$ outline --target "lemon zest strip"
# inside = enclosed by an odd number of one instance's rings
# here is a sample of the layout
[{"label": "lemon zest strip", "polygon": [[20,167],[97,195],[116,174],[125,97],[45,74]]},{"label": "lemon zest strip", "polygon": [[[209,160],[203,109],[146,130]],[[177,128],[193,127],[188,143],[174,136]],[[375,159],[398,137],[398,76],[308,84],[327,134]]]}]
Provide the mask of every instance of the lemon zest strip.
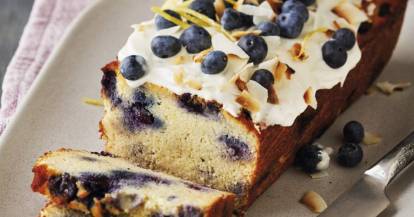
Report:
[{"label": "lemon zest strip", "polygon": [[83,100],[84,103],[89,105],[98,106],[104,106],[103,101],[102,99],[94,99],[86,97],[84,97]]},{"label": "lemon zest strip", "polygon": [[179,19],[178,19],[163,11],[161,8],[157,7],[152,7],[151,9],[153,12],[158,14],[167,20],[172,22],[176,24],[182,28],[185,29],[189,27],[190,25],[184,22]]}]

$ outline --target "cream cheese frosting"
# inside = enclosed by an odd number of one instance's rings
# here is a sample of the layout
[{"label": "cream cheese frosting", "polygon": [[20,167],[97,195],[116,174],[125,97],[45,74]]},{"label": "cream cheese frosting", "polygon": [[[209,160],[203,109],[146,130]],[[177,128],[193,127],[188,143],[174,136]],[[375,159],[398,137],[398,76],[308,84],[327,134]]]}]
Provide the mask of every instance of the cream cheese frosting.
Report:
[{"label": "cream cheese frosting", "polygon": [[[152,53],[150,45],[153,38],[160,35],[171,35],[178,38],[184,30],[177,26],[157,31],[153,20],[133,26],[134,30],[123,47],[118,54],[119,62],[131,55],[142,55],[146,60],[149,68],[145,76],[135,81],[126,80],[130,88],[136,88],[148,82],[164,87],[177,94],[191,93],[207,100],[213,100],[223,105],[223,109],[233,116],[238,117],[243,106],[237,99],[242,95],[247,96],[256,105],[256,109],[249,109],[253,121],[257,127],[263,128],[274,125],[291,126],[299,115],[305,111],[307,107],[317,108],[316,91],[323,89],[330,89],[339,83],[343,84],[348,74],[357,64],[361,58],[361,51],[357,43],[348,53],[347,63],[336,70],[328,66],[324,61],[322,55],[322,45],[330,39],[325,30],[335,30],[339,28],[348,28],[357,33],[360,24],[368,19],[366,14],[361,10],[361,0],[317,0],[316,4],[309,7],[309,17],[300,36],[294,39],[282,38],[278,36],[263,36],[269,49],[265,60],[256,66],[248,62],[249,56],[237,45],[237,41],[230,40],[220,31],[212,27],[205,27],[212,37],[212,50],[220,50],[228,55],[228,63],[224,72],[213,75],[202,73],[200,63],[197,59],[199,54],[188,54],[184,48],[175,56],[165,59],[158,58]],[[273,88],[277,97],[277,103],[269,102],[268,90],[249,78],[255,70],[264,69],[275,72],[280,64],[285,64],[295,72],[289,76],[276,76]],[[251,14],[255,11],[253,18],[255,24],[264,21],[270,20],[276,17],[266,0],[260,6],[247,5],[239,8],[246,14]],[[303,45],[304,58],[299,59],[292,56],[292,48],[296,45]],[[246,83],[247,90],[241,91],[235,83],[238,78]],[[174,3],[168,6],[174,9]]]}]

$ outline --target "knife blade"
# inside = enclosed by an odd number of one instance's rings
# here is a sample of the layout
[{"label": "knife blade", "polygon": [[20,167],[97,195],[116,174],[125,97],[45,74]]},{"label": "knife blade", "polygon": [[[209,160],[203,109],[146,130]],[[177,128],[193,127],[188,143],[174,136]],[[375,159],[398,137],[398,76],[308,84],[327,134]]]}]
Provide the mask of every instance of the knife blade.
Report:
[{"label": "knife blade", "polygon": [[319,217],[376,217],[389,206],[390,202],[385,191],[389,183],[401,173],[406,168],[414,161],[414,132],[413,132],[401,142],[381,160],[365,172],[360,180],[348,191],[343,194],[328,207]]}]

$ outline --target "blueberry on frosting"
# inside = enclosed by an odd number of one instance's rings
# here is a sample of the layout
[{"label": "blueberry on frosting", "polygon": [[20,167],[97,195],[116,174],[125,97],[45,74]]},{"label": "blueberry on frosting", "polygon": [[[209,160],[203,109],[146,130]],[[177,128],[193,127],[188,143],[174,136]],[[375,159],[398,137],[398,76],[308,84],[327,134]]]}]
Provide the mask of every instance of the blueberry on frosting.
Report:
[{"label": "blueberry on frosting", "polygon": [[192,26],[188,28],[182,33],[180,37],[180,41],[182,44],[186,49],[188,53],[193,54],[198,53],[211,47],[212,46],[211,37],[211,36],[208,31],[201,27],[194,25],[192,25]]},{"label": "blueberry on frosting", "polygon": [[257,28],[261,31],[261,35],[264,36],[276,36],[280,35],[280,28],[276,23],[268,21],[264,22],[263,22],[258,25]]},{"label": "blueberry on frosting", "polygon": [[267,55],[268,51],[268,49],[267,45],[265,41],[262,37],[251,34],[249,34],[244,36],[239,40],[238,45],[241,48],[250,56],[249,62],[253,62],[254,64],[258,64],[264,60]]},{"label": "blueberry on frosting", "polygon": [[303,1],[295,0],[287,0],[289,1],[285,1],[282,6],[282,13],[293,13],[297,15],[301,18],[303,23],[304,23],[308,20],[309,16],[309,12],[306,6]]},{"label": "blueberry on frosting", "polygon": [[146,61],[142,56],[136,55],[131,55],[122,60],[120,71],[124,78],[128,80],[136,80],[144,76],[147,70],[147,65]]},{"label": "blueberry on frosting", "polygon": [[293,11],[289,12],[283,13],[278,16],[277,23],[280,28],[280,34],[282,37],[289,38],[296,38],[300,35],[302,31],[304,26],[303,17],[298,12]]},{"label": "blueberry on frosting", "polygon": [[270,88],[274,83],[274,79],[273,74],[269,71],[265,69],[259,69],[254,72],[251,78],[251,80],[253,80],[257,82],[262,86],[266,88]]},{"label": "blueberry on frosting", "polygon": [[323,58],[327,65],[334,69],[342,67],[346,62],[347,60],[347,53],[345,48],[335,40],[330,40],[325,43],[322,48],[322,52]]},{"label": "blueberry on frosting", "polygon": [[341,28],[335,32],[332,38],[339,44],[343,47],[348,50],[352,49],[356,43],[356,39],[355,35],[353,31],[347,28]]},{"label": "blueberry on frosting", "polygon": [[179,40],[176,38],[172,36],[157,36],[152,40],[151,45],[151,49],[154,54],[155,55],[161,58],[167,58],[172,57],[179,53],[181,49],[181,45]]},{"label": "blueberry on frosting", "polygon": [[[159,15],[158,14],[155,18],[155,24],[157,29],[159,30],[169,28],[175,26],[176,26],[176,24],[170,21]],[[176,12],[172,10],[166,9],[168,10],[164,10],[165,13],[169,14],[169,15],[178,19],[181,19],[181,16]]]},{"label": "blueberry on frosting", "polygon": [[227,8],[224,12],[222,17],[221,19],[221,23],[224,29],[228,30],[232,30],[244,27],[249,27],[253,25],[253,17],[242,13],[232,8]]},{"label": "blueberry on frosting", "polygon": [[212,19],[215,20],[216,14],[214,3],[213,1],[205,0],[195,0],[190,4],[189,8],[202,14],[203,14]]},{"label": "blueberry on frosting", "polygon": [[201,66],[202,72],[206,74],[217,74],[223,71],[226,67],[228,60],[227,56],[224,52],[220,51],[211,51],[203,60]]}]

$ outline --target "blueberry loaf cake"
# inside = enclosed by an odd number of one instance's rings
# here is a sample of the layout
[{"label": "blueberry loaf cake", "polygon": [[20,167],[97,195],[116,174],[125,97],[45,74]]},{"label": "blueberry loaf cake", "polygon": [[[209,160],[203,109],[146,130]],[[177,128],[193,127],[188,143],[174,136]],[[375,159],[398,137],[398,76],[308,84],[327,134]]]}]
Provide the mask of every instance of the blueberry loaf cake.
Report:
[{"label": "blueberry loaf cake", "polygon": [[303,145],[309,143],[322,133],[349,104],[361,96],[381,71],[391,56],[399,35],[407,0],[237,0],[195,0],[191,1],[169,0],[161,7],[151,8],[156,14],[154,19],[133,26],[134,30],[124,46],[119,52],[116,60],[103,68],[102,92],[106,112],[100,123],[101,136],[106,142],[105,151],[127,159],[145,168],[161,171],[217,189],[234,193],[238,196],[236,206],[238,210],[245,210],[291,163],[295,152]]},{"label": "blueberry loaf cake", "polygon": [[[33,169],[34,177],[32,184],[33,191],[45,195],[54,205],[50,208],[46,208],[42,213],[65,213],[69,212],[86,214],[94,217],[111,216],[140,217],[173,216],[180,217],[184,216],[225,217],[232,215],[234,203],[234,194],[222,192],[208,188],[164,174],[154,172],[137,167],[122,159],[102,154],[62,149],[58,151],[47,153],[38,159]],[[59,209],[58,204],[64,208]]]}]

